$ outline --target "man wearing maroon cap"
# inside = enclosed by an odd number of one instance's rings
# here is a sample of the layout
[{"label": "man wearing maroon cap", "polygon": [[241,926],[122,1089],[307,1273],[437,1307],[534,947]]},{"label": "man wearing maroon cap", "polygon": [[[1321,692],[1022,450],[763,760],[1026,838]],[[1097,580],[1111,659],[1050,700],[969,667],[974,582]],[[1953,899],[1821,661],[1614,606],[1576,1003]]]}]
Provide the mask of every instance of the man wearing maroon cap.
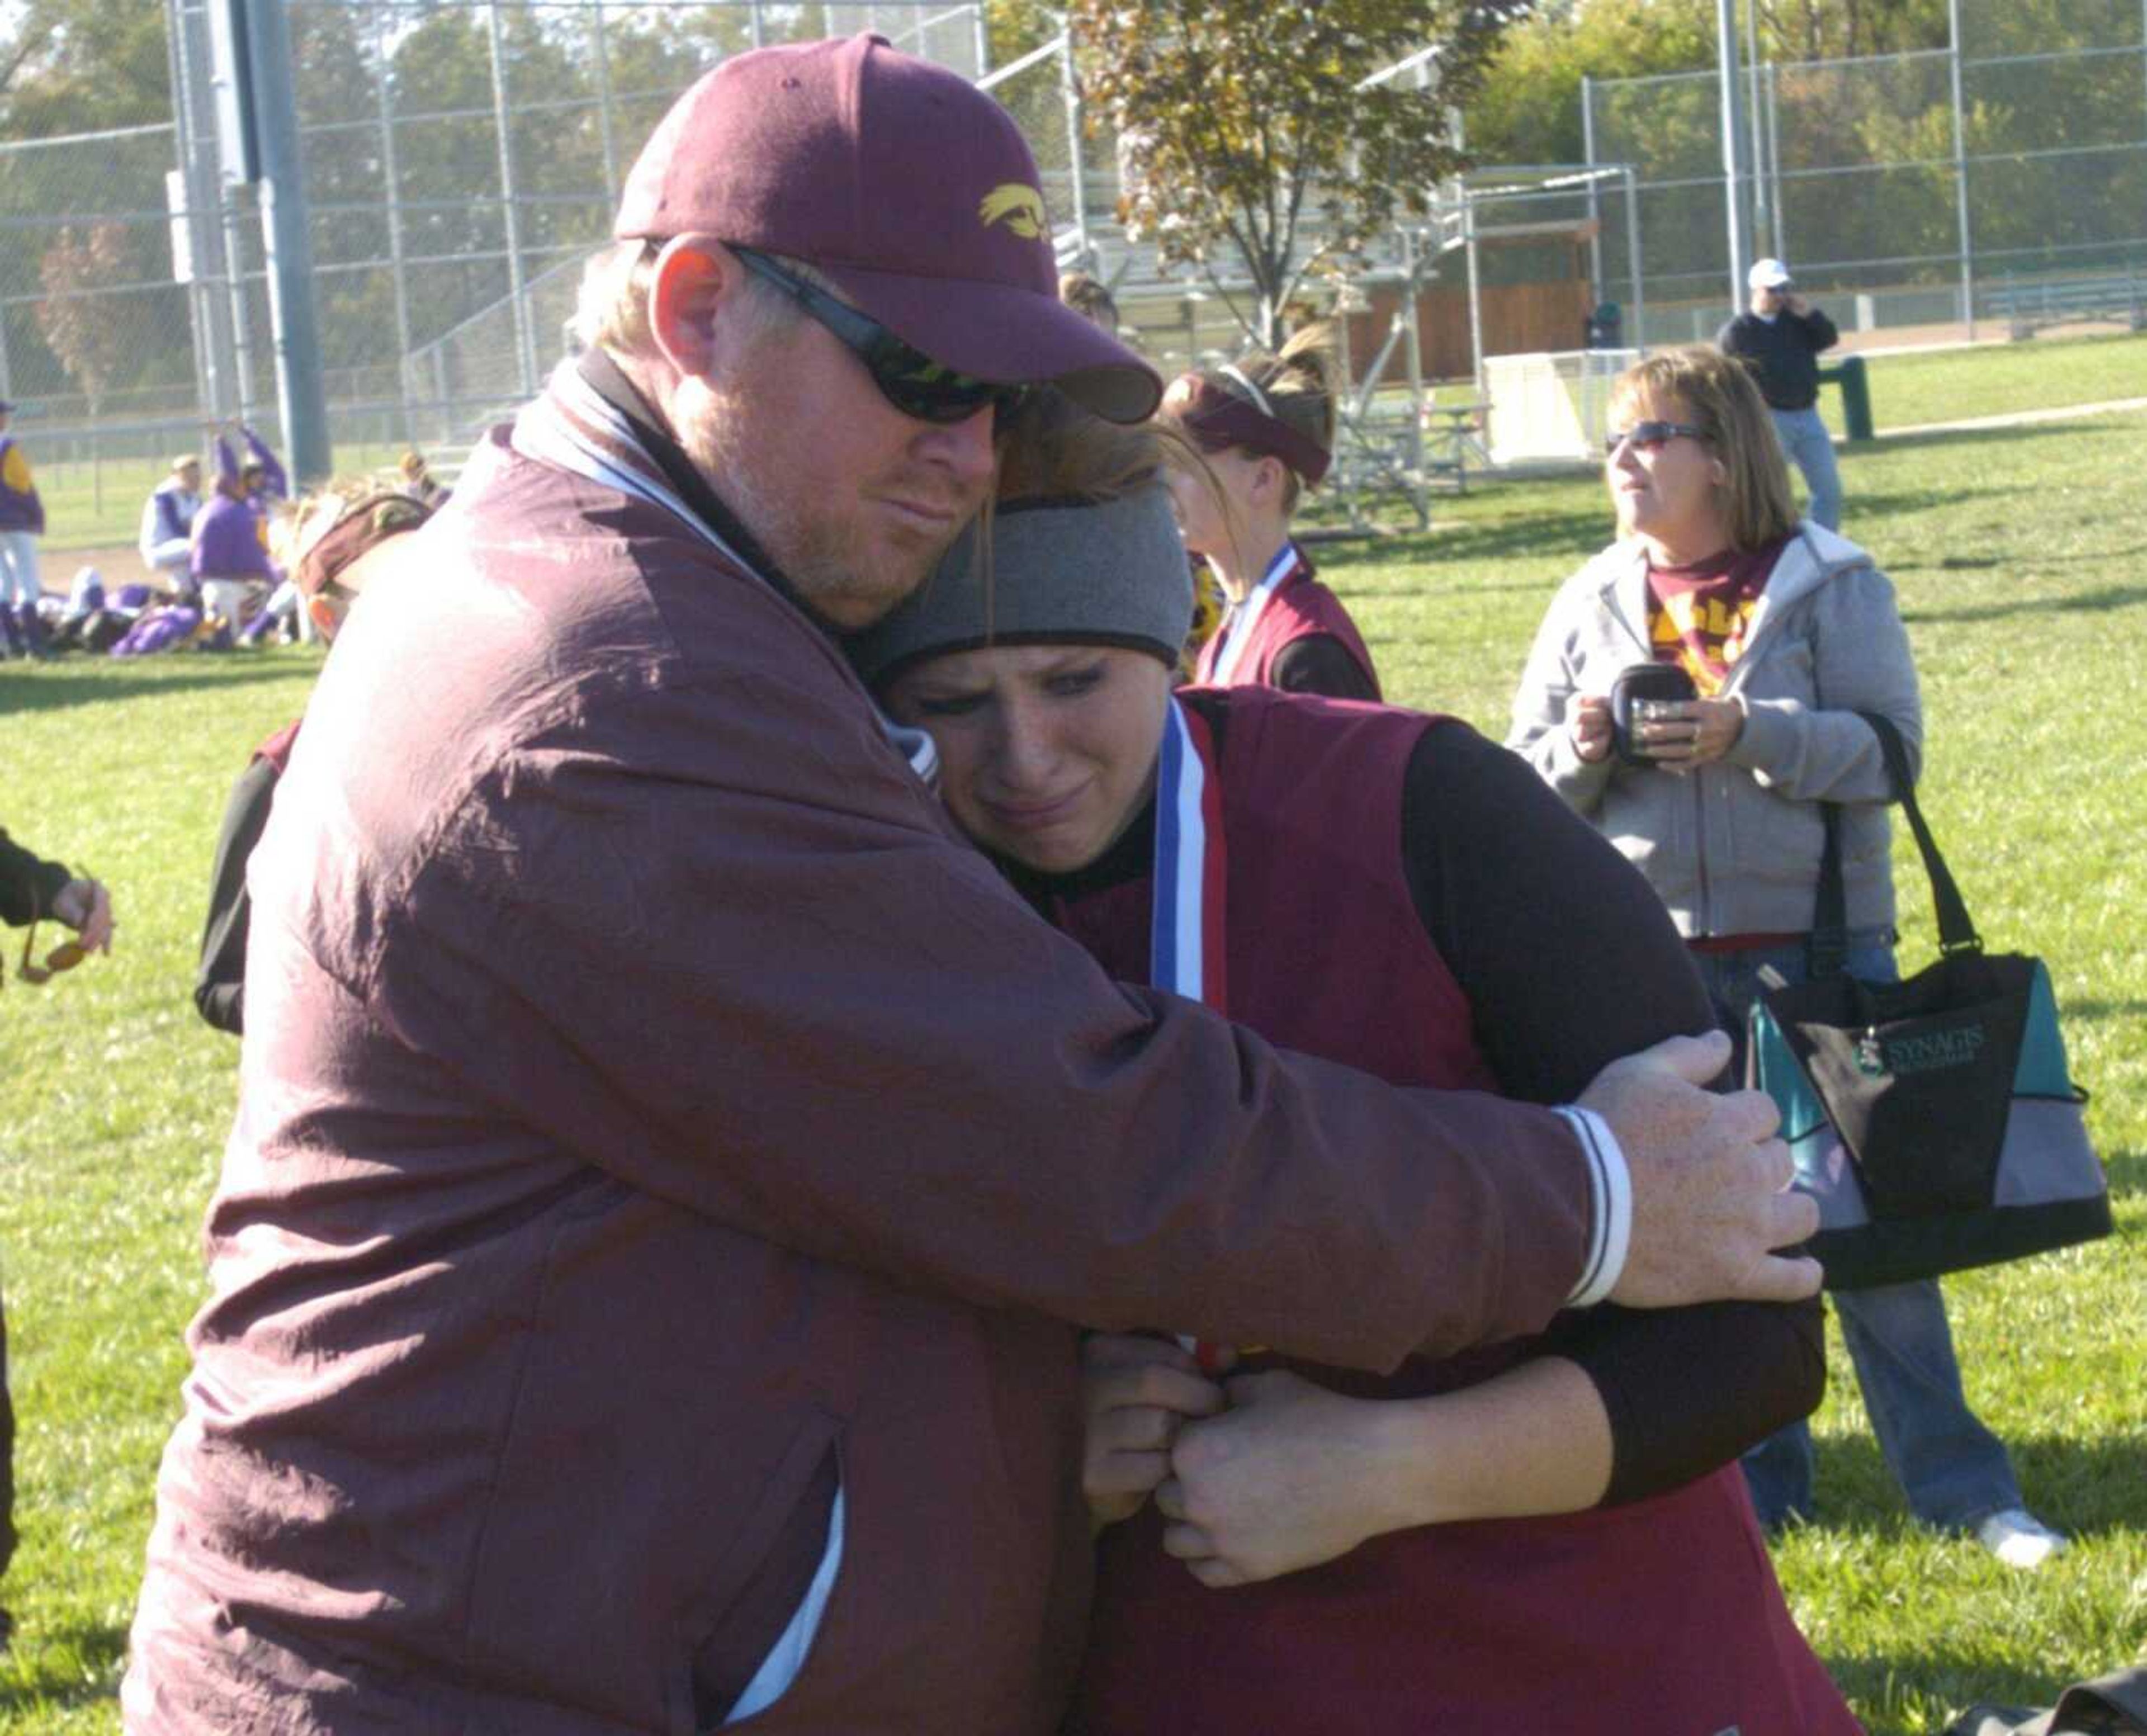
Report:
[{"label": "man wearing maroon cap", "polygon": [[922,580],[989,492],[996,420],[1047,379],[1107,417],[1145,417],[1159,382],[1113,338],[1058,303],[1036,170],[1007,115],[958,78],[863,38],[742,55],[689,90],[645,149],[583,302],[587,353],[473,456],[447,510],[410,538],[337,643],[253,858],[241,1106],[208,1224],[213,1295],[193,1326],[185,1413],[166,1453],[123,1704],[135,1732],[680,1731],[1035,1733],[1053,1728],[1079,1646],[1089,1549],[1076,1470],[1076,1334],[1068,1324],[1157,1325],[1363,1367],[1536,1328],[1564,1304],[1809,1293],[1816,1270],[1765,1253],[1809,1230],[1763,1103],[1691,1090],[1727,1048],[1695,1041],[1609,1073],[1569,1112],[1394,1088],[1264,1043],[1187,1001],[1108,983],[960,843],[931,795],[929,743],[880,719],[829,634],[870,623]]}]

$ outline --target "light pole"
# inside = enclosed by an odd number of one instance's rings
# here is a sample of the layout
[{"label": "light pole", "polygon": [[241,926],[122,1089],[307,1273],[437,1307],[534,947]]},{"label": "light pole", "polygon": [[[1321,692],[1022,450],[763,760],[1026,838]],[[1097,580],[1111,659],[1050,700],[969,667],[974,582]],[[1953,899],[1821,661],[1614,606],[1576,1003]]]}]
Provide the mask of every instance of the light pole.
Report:
[{"label": "light pole", "polygon": [[1743,148],[1744,126],[1734,0],[1716,0],[1721,94],[1721,126],[1731,314],[1739,310],[1744,303],[1747,248],[1744,221]]}]

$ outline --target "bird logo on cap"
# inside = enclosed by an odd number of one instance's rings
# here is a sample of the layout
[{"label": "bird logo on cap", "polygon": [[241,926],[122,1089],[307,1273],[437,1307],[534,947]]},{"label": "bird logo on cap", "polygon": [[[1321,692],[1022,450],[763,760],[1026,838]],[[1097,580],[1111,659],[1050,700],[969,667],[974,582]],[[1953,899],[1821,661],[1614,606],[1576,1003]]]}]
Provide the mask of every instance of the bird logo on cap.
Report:
[{"label": "bird logo on cap", "polygon": [[1003,221],[1012,233],[1025,240],[1040,239],[1046,232],[1046,214],[1042,196],[1035,188],[1019,183],[1005,183],[996,187],[979,203],[978,218],[986,228]]}]

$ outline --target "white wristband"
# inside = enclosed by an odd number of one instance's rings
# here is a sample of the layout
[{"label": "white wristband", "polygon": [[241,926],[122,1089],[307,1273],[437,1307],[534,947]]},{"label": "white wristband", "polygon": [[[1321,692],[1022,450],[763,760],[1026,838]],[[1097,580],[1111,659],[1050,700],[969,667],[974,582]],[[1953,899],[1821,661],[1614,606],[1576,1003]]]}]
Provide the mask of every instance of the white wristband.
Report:
[{"label": "white wristband", "polygon": [[1621,1149],[1608,1123],[1596,1112],[1575,1106],[1560,1106],[1558,1112],[1571,1123],[1588,1160],[1591,1206],[1589,1238],[1581,1273],[1564,1305],[1569,1308],[1589,1308],[1606,1299],[1621,1276],[1629,1248],[1632,1213],[1630,1174]]}]

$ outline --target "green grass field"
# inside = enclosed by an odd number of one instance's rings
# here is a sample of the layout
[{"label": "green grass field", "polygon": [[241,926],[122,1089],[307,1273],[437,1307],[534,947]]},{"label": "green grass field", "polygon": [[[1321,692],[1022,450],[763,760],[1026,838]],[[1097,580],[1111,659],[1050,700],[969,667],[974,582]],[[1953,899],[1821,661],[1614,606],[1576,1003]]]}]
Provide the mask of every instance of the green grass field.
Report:
[{"label": "green grass field", "polygon": [[[2139,395],[2147,378],[2147,338],[2113,338],[1989,346],[1976,352],[1972,370],[1964,373],[1959,352],[1880,355],[1869,363],[1875,423],[1882,430]],[[134,543],[144,498],[166,475],[166,460],[143,459],[40,467],[38,473],[50,527],[43,547],[56,559],[45,577],[47,589],[61,590],[72,566],[56,558],[61,555]],[[388,473],[402,453],[401,444],[345,444],[334,452],[338,474]],[[1842,432],[1838,393],[1823,393],[1822,412],[1837,433]],[[13,429],[36,463],[36,431],[33,421]],[[430,453],[438,463],[458,464],[463,450],[436,446]]]},{"label": "green grass field", "polygon": [[[63,592],[76,563],[63,557],[116,546],[133,547],[146,498],[168,476],[169,458],[114,459],[93,467],[86,461],[59,464],[38,464],[33,424],[13,430],[29,453],[48,518],[48,533],[40,544],[48,565],[42,579],[47,591]],[[374,475],[388,481],[404,448],[398,444],[348,444],[336,448],[335,461],[338,476]],[[451,456],[458,463],[463,453],[457,449]]]},{"label": "green grass field", "polygon": [[[1851,1378],[1838,1378],[1818,1419],[1822,1521],[1779,1543],[1779,1572],[1805,1628],[1874,1733],[1929,1731],[1977,1698],[2048,1704],[2064,1682],[2139,1658],[2147,1633],[2147,1299],[2134,1266],[2147,1229],[2147,414],[1886,442],[1844,454],[1849,531],[1896,578],[1923,678],[1929,735],[1924,805],[1983,932],[1995,948],[2039,951],[2049,962],[2119,1208],[2115,1239],[1950,1282],[1954,1323],[1974,1403],[2010,1444],[2032,1504],[2077,1539],[2071,1554],[2034,1575],[2012,1574],[1969,1543],[1917,1532],[1876,1457]],[[235,1046],[196,1019],[188,993],[213,838],[227,790],[254,741],[302,708],[317,662],[307,651],[0,668],[6,776],[0,818],[16,836],[109,880],[121,918],[118,951],[38,990],[11,980],[0,1000],[0,1280],[6,1286],[23,1545],[0,1593],[20,1627],[0,1666],[0,1732],[107,1731],[148,1521],[153,1470],[187,1366],[180,1332],[203,1292],[198,1232],[233,1107]],[[1506,699],[1552,586],[1605,538],[1609,515],[1597,483],[1489,486],[1440,507],[1432,534],[1327,545],[1319,560],[1366,627],[1394,695],[1502,732]],[[1888,361],[1879,387],[1881,426],[2031,406],[2119,396],[2112,383],[2146,377],[2147,341],[2035,346],[2025,374],[2010,349]],[[1929,908],[1904,838],[1904,963],[1930,956]]]}]

